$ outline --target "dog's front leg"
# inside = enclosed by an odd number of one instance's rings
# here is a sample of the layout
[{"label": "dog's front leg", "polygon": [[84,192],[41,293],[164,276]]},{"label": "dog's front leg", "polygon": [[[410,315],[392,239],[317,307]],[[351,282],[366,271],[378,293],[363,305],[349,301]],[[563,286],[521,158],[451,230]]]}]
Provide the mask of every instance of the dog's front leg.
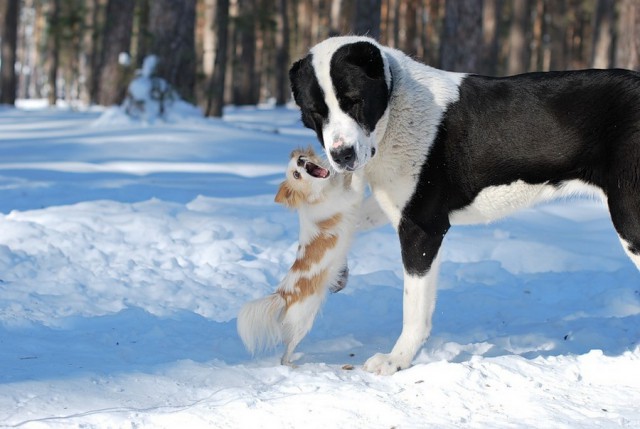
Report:
[{"label": "dog's front leg", "polygon": [[449,227],[448,220],[444,222],[435,222],[427,227],[422,227],[409,220],[403,219],[400,224],[398,230],[401,242],[404,269],[403,318],[403,325],[401,334],[392,350],[389,354],[376,354],[365,363],[364,369],[377,374],[390,375],[398,371],[409,367],[415,355],[429,335],[432,327],[432,316],[435,308],[439,257],[439,251],[443,238]]}]

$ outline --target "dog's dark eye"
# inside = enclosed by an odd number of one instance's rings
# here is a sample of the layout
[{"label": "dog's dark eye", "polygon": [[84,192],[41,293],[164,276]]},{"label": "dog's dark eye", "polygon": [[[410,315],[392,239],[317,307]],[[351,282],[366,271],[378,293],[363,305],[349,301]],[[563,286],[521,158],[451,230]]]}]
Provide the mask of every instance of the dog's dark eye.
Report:
[{"label": "dog's dark eye", "polygon": [[359,98],[350,98],[346,97],[341,100],[341,106],[344,110],[348,110],[363,103],[363,99]]},{"label": "dog's dark eye", "polygon": [[301,177],[301,175],[298,171],[294,171],[293,173],[293,177],[296,179],[300,179]]}]

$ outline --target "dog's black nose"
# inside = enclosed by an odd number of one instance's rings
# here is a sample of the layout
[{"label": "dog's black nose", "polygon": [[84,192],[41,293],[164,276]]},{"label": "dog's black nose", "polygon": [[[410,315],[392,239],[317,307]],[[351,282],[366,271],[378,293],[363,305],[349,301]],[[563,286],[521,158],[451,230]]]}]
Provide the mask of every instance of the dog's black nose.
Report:
[{"label": "dog's black nose", "polygon": [[335,163],[341,167],[347,169],[353,169],[354,164],[356,159],[356,155],[355,150],[353,146],[349,146],[335,150],[332,150],[330,154]]}]

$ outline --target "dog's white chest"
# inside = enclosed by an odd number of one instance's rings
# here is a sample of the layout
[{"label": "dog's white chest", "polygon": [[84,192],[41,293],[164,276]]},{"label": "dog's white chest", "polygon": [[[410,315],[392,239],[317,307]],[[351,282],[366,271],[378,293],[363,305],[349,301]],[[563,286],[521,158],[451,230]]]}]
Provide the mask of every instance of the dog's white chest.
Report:
[{"label": "dog's white chest", "polygon": [[398,170],[389,166],[390,163],[381,169],[376,168],[368,169],[367,174],[372,191],[380,207],[393,226],[397,227],[401,219],[402,211],[412,196],[415,191],[416,183],[414,177],[417,177],[418,169],[412,174],[390,173]]}]

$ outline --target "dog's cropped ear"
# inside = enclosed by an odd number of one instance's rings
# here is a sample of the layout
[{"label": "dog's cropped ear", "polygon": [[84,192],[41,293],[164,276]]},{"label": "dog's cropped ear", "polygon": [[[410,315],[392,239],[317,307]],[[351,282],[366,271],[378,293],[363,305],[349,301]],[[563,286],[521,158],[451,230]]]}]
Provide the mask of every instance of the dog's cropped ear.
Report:
[{"label": "dog's cropped ear", "polygon": [[384,79],[384,63],[380,49],[370,42],[362,41],[350,44],[345,60],[349,63],[357,66],[361,68],[370,79]]},{"label": "dog's cropped ear", "polygon": [[299,191],[294,190],[287,181],[283,181],[280,186],[274,200],[277,203],[282,204],[289,208],[296,208],[300,206],[304,200],[303,193]]},{"label": "dog's cropped ear", "polygon": [[289,70],[289,76],[291,81],[292,81],[296,78],[303,61],[304,61],[304,58],[293,63]]}]

